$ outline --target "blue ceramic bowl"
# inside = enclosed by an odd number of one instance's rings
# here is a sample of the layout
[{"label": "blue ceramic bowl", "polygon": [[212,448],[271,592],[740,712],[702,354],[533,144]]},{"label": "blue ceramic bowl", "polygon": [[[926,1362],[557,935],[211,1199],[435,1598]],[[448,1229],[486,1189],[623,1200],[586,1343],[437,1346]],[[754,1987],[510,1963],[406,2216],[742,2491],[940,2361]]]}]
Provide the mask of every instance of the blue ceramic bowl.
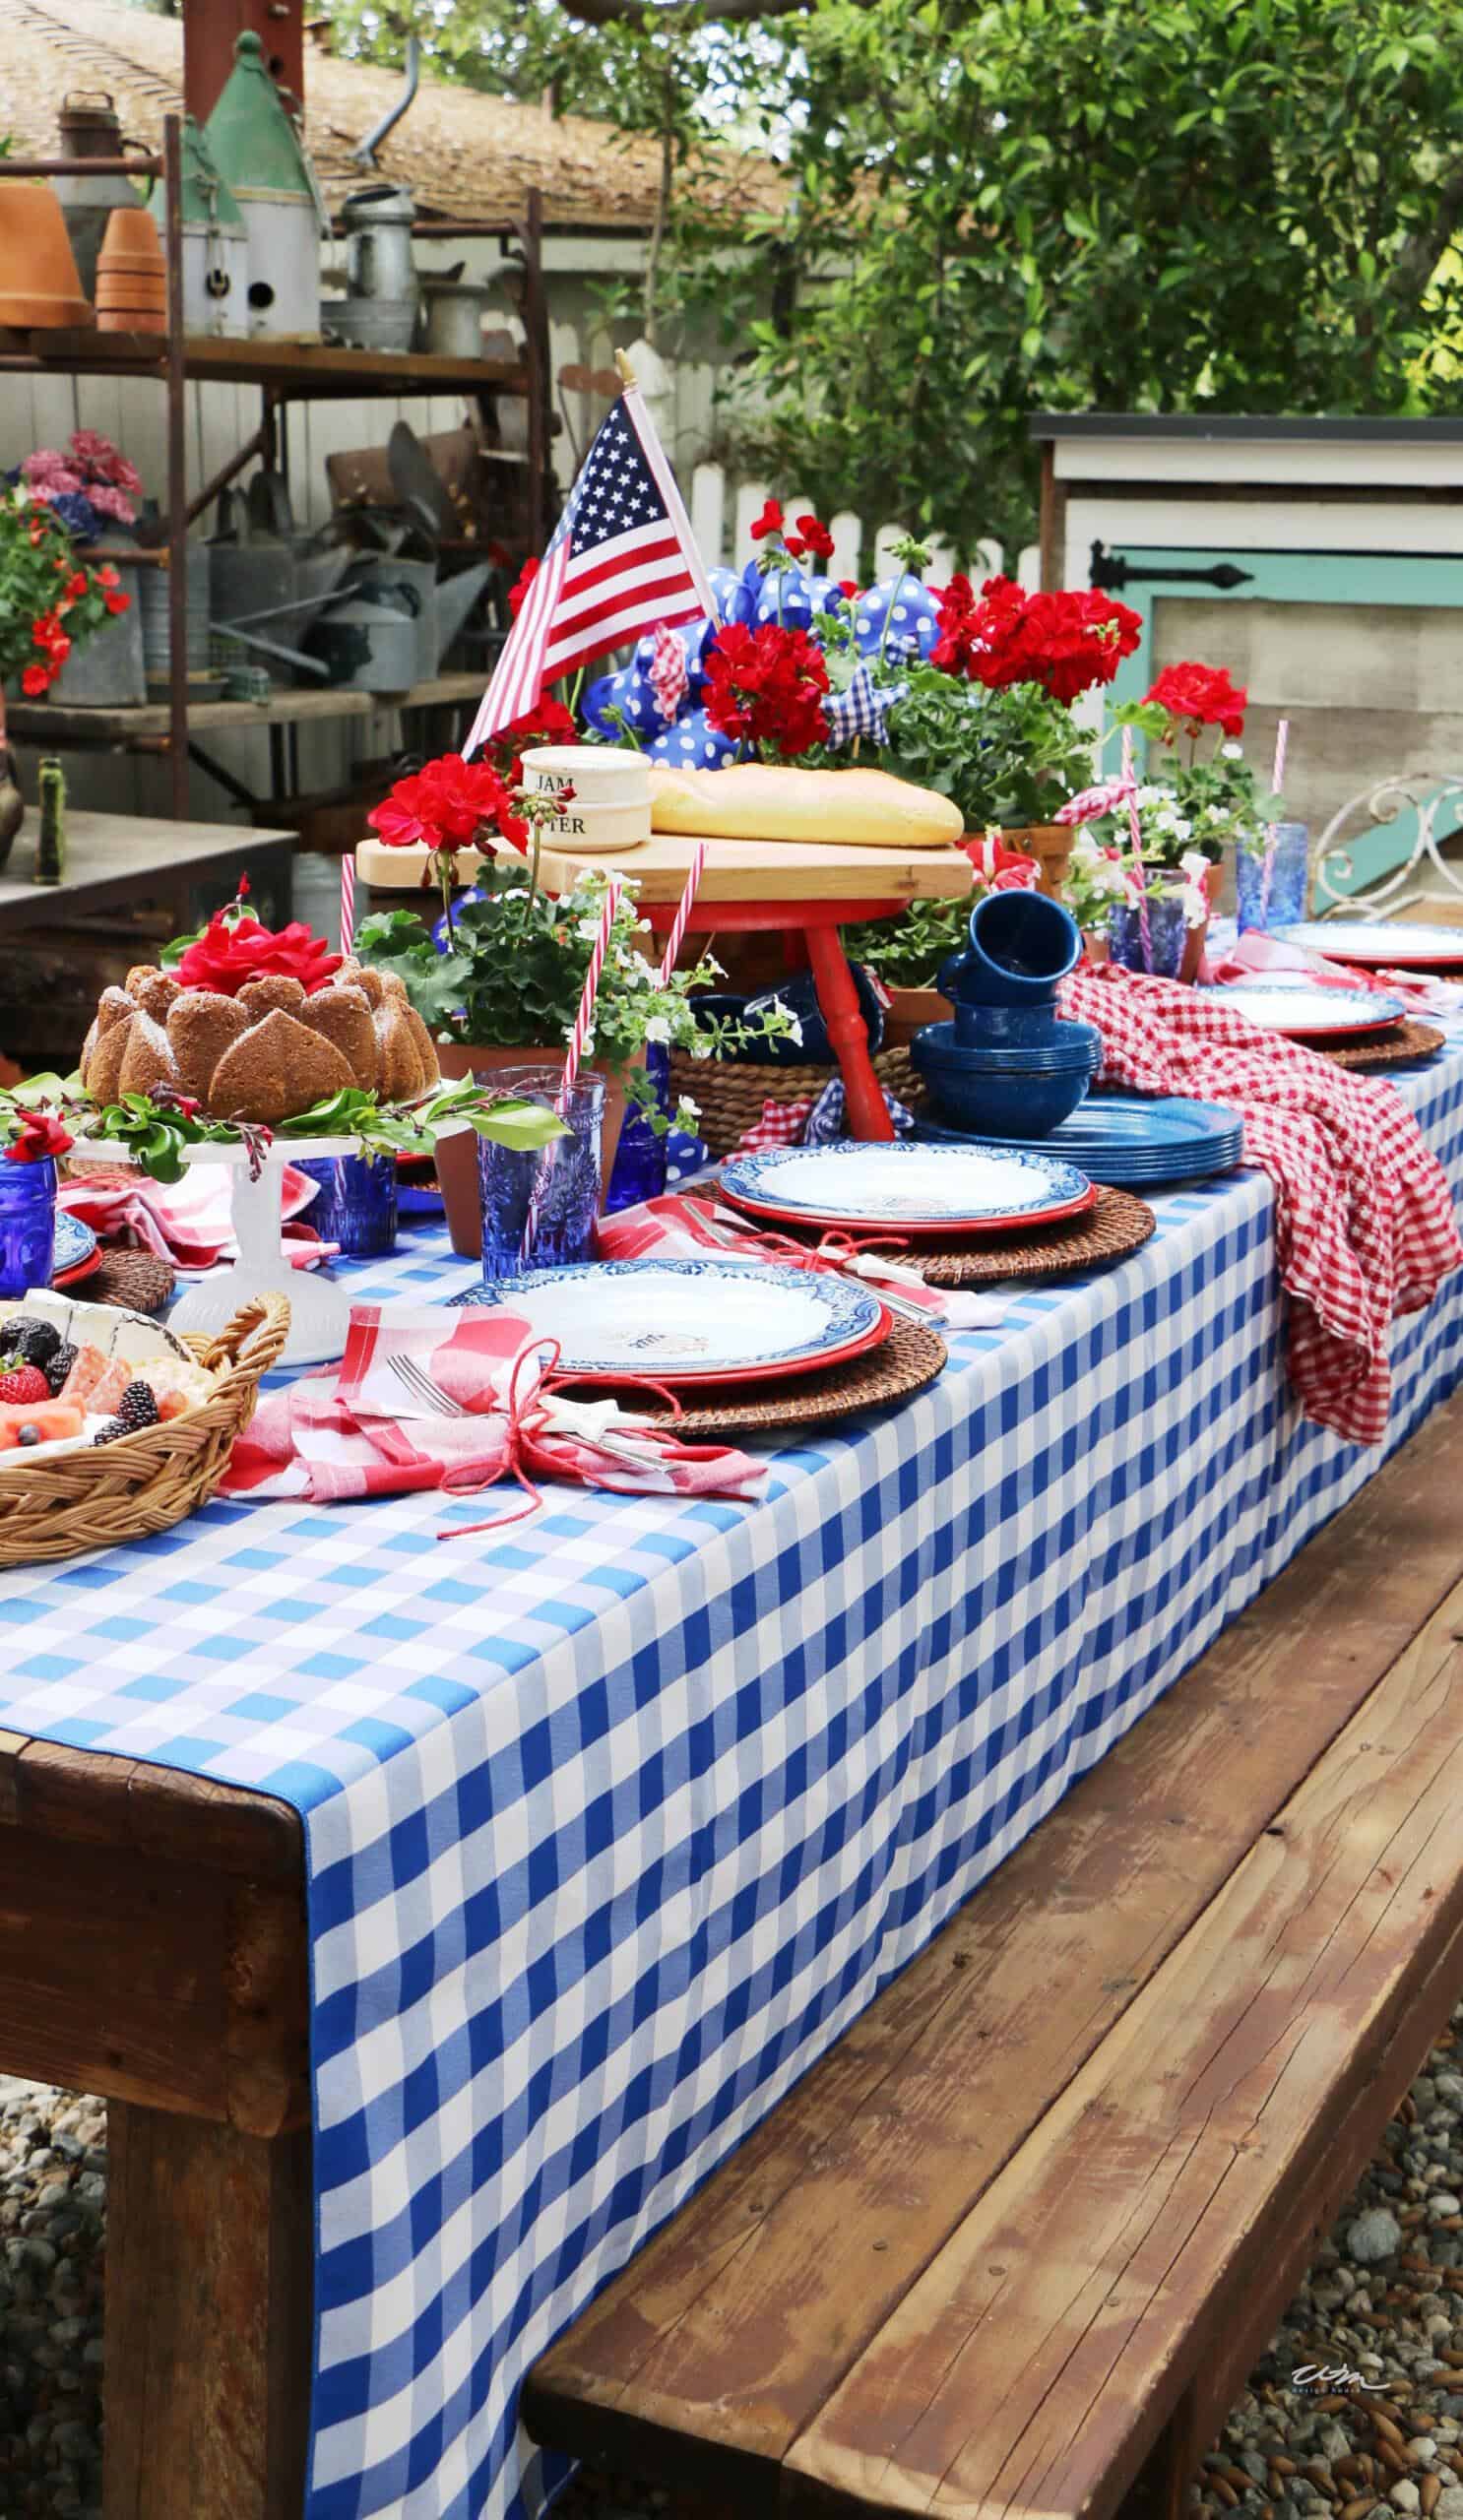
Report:
[{"label": "blue ceramic bowl", "polygon": [[926,1085],[938,1117],[949,1126],[976,1137],[1036,1139],[1047,1135],[1074,1113],[1087,1094],[1090,1078],[1100,1058],[1099,1037],[1091,1026],[1061,1026],[1080,1038],[1054,1051],[974,1050],[955,1041],[953,1024],[924,1028],[910,1045],[913,1063]]},{"label": "blue ceramic bowl", "polygon": [[954,1002],[954,1028],[956,1040],[965,1046],[1048,1046],[1060,1036],[1063,1021],[1057,1016],[1054,986],[1049,1001],[1040,1005],[1008,1006],[970,1003],[957,998]]},{"label": "blue ceramic bowl", "polygon": [[1052,1040],[1043,1043],[993,1044],[960,1042],[955,1025],[948,1022],[923,1028],[914,1040],[929,1045],[929,1054],[947,1066],[960,1065],[966,1072],[1003,1074],[1096,1073],[1102,1060],[1102,1038],[1095,1026],[1063,1020],[1054,1024]]}]

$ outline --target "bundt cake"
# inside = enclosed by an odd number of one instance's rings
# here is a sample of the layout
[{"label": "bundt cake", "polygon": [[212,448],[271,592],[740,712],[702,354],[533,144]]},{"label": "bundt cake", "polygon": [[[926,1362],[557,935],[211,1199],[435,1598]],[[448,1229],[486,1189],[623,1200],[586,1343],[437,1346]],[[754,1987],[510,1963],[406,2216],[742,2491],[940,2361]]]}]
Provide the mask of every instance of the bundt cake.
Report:
[{"label": "bundt cake", "polygon": [[273,1125],[302,1113],[342,1089],[374,1091],[385,1103],[411,1101],[439,1082],[440,1070],[433,1042],[398,977],[347,959],[312,992],[296,977],[274,974],[246,980],[234,994],[185,984],[179,976],[154,966],[139,966],[103,993],[81,1054],[81,1083],[94,1102],[103,1105],[128,1093],[152,1094],[159,1085],[196,1099],[211,1118]]}]

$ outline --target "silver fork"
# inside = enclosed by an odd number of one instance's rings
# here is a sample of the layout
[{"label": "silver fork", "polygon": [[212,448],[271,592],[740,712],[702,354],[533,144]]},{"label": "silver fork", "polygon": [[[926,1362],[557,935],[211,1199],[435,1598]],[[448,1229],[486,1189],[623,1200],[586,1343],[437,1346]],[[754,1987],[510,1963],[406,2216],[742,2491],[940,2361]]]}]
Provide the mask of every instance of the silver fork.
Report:
[{"label": "silver fork", "polygon": [[450,1418],[461,1418],[470,1414],[457,1400],[440,1388],[412,1356],[394,1354],[387,1361],[409,1396],[427,1413]]}]

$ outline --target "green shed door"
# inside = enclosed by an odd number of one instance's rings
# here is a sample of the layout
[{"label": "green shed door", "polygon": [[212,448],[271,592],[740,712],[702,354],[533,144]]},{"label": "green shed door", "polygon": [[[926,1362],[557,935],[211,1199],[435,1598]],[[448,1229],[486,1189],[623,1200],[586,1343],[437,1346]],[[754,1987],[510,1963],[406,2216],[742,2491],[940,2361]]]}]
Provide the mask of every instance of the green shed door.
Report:
[{"label": "green shed door", "polygon": [[[1291,719],[1286,793],[1291,813],[1318,835],[1342,804],[1384,778],[1405,771],[1463,772],[1463,558],[1410,555],[1172,549],[1131,544],[1094,552],[1094,582],[1107,585],[1144,617],[1143,645],[1122,666],[1112,692],[1115,699],[1140,698],[1163,666],[1188,658],[1225,667],[1249,693],[1243,749],[1263,788],[1267,788],[1278,719]],[[1348,826],[1355,889],[1405,860],[1416,833],[1411,813],[1366,832],[1361,817]]]}]

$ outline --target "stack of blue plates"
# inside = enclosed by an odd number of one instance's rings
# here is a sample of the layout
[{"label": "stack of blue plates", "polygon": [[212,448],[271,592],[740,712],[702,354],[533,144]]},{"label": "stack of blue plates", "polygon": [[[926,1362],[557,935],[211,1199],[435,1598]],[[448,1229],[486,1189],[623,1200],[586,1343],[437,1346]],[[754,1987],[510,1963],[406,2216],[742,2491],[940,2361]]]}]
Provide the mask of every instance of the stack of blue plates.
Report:
[{"label": "stack of blue plates", "polygon": [[[1220,1104],[1179,1098],[1145,1098],[1104,1093],[1092,1096],[1046,1137],[1002,1142],[1064,1159],[1102,1184],[1139,1189],[1227,1172],[1242,1159],[1242,1123],[1239,1114]],[[964,1134],[922,1117],[916,1124],[916,1136],[930,1142],[956,1141]]]}]

